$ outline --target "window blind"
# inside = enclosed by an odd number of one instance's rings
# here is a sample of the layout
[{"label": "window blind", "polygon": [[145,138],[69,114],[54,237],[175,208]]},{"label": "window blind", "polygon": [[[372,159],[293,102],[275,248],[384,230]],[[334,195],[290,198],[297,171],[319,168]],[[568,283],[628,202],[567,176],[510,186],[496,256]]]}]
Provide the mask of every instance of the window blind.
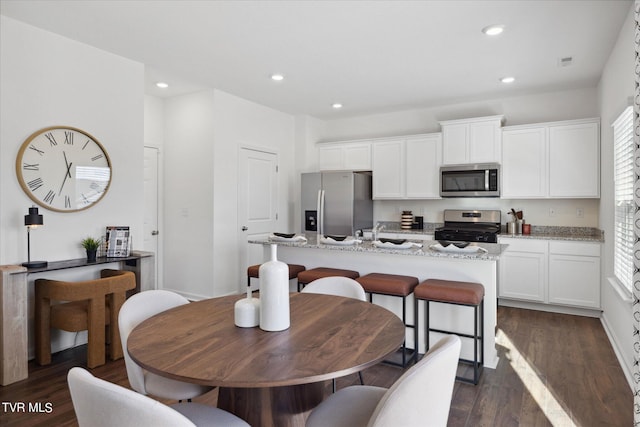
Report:
[{"label": "window blind", "polygon": [[614,201],[615,205],[614,224],[614,274],[619,282],[631,292],[632,288],[634,231],[633,226],[634,204],[633,190],[634,184],[634,172],[633,111],[632,107],[627,107],[612,125],[614,140]]}]

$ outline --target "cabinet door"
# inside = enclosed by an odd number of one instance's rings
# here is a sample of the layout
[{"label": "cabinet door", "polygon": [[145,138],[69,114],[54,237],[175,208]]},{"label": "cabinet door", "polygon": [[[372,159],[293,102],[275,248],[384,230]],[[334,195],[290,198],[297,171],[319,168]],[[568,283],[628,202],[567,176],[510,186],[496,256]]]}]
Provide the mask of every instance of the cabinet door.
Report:
[{"label": "cabinet door", "polygon": [[439,198],[439,169],[441,164],[442,148],[442,138],[441,134],[435,134],[422,137],[410,138],[406,139],[406,194],[407,198],[415,198],[419,199],[434,198]]},{"label": "cabinet door", "polygon": [[454,124],[450,125],[442,126],[443,140],[443,164],[459,164],[468,163],[468,152],[469,124]]},{"label": "cabinet door", "polygon": [[389,139],[391,140],[378,141],[372,144],[373,199],[399,199],[405,197],[405,164],[404,139]]},{"label": "cabinet door", "polygon": [[558,304],[576,306],[595,308],[600,308],[600,257],[590,257],[580,256],[551,254],[549,258],[549,302]]},{"label": "cabinet door", "polygon": [[506,198],[530,198],[547,197],[547,160],[546,127],[534,127],[524,129],[510,130],[503,130],[502,137],[502,186],[501,197]]},{"label": "cabinet door", "polygon": [[549,127],[549,183],[550,197],[581,197],[586,198],[599,197],[599,185],[600,179],[599,168],[600,164],[599,145],[599,127],[596,122]]},{"label": "cabinet door", "polygon": [[468,145],[469,155],[469,162],[474,163],[480,163],[495,162],[500,163],[501,151],[500,124],[499,120],[494,122],[489,122],[471,123],[469,127],[469,141]]},{"label": "cabinet door", "polygon": [[346,144],[344,147],[344,170],[371,170],[371,144]]},{"label": "cabinet door", "polygon": [[551,241],[549,245],[549,302],[559,304],[595,308],[600,308],[600,255],[601,245],[597,243]]},{"label": "cabinet door", "polygon": [[547,271],[547,243],[543,241],[515,239],[506,239],[500,238],[501,243],[509,244],[508,248],[501,256],[499,262],[499,297],[538,302],[545,302],[545,295]]},{"label": "cabinet door", "polygon": [[319,170],[323,171],[328,170],[342,170],[344,163],[344,157],[343,159],[344,152],[342,147],[338,146],[329,146],[325,147],[318,147],[318,156]]}]

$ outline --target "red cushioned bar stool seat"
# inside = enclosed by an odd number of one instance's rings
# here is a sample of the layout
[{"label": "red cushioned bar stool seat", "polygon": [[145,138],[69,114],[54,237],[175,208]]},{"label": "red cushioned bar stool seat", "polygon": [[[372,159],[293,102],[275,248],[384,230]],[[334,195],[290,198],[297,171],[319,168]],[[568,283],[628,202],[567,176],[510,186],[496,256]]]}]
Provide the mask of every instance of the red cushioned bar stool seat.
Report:
[{"label": "red cushioned bar stool seat", "polygon": [[[305,271],[306,267],[302,265],[292,264],[287,264],[289,272],[289,280],[295,279],[298,277],[299,273]],[[250,286],[250,282],[251,278],[259,278],[259,269],[261,264],[256,265],[252,265],[247,268],[247,286]]]},{"label": "red cushioned bar stool seat", "polygon": [[[406,320],[406,298],[412,293],[419,282],[418,278],[410,276],[392,274],[376,273],[370,273],[357,279],[356,279],[363,287],[365,292],[369,293],[369,301],[373,303],[373,296],[374,294],[398,297],[402,298],[402,320],[406,327],[415,329],[415,315],[413,324],[408,324]],[[387,363],[406,367],[407,363],[417,359],[417,347],[408,361],[406,357],[407,353],[406,343],[403,343],[402,350],[402,363],[400,364],[390,361],[385,361]]]},{"label": "red cushioned bar stool seat", "polygon": [[359,272],[351,270],[323,267],[311,268],[313,269],[306,270],[298,274],[298,291],[307,284],[308,284],[317,279],[328,277],[338,276],[347,277],[352,279],[356,279],[360,276]]},{"label": "red cushioned bar stool seat", "polygon": [[[443,280],[437,279],[430,279],[422,282],[414,289],[415,313],[416,319],[418,314],[418,305],[420,300],[425,301],[425,334],[426,352],[430,347],[429,332],[434,332],[448,334],[455,334],[461,337],[473,339],[474,345],[474,359],[470,360],[461,358],[460,362],[472,365],[474,372],[473,379],[460,376],[456,376],[457,380],[474,384],[478,383],[484,362],[484,287],[479,283]],[[474,307],[474,335],[433,328],[430,328],[429,307],[430,302],[444,303],[470,307]],[[418,328],[415,328],[415,342],[417,348],[419,339]]]}]

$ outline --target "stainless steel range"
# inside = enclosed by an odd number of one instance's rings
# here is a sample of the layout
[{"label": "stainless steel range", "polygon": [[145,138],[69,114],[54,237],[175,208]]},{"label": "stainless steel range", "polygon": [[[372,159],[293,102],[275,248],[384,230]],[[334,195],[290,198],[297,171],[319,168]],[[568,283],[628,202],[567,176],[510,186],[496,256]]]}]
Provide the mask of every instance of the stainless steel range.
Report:
[{"label": "stainless steel range", "polygon": [[497,210],[444,210],[444,226],[435,229],[435,240],[497,243],[497,236],[500,232],[501,228],[501,211]]}]

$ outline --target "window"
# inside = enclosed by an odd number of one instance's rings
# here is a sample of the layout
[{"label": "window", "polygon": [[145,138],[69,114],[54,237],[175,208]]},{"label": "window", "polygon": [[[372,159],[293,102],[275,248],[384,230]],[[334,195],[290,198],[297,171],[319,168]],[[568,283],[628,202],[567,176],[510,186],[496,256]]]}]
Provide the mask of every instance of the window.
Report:
[{"label": "window", "polygon": [[634,207],[634,196],[633,192],[634,182],[634,170],[633,113],[632,107],[628,107],[616,120],[612,125],[613,129],[614,159],[614,201],[615,205],[614,232],[614,273],[616,278],[628,291],[632,293],[633,257],[634,233],[633,225]]}]

